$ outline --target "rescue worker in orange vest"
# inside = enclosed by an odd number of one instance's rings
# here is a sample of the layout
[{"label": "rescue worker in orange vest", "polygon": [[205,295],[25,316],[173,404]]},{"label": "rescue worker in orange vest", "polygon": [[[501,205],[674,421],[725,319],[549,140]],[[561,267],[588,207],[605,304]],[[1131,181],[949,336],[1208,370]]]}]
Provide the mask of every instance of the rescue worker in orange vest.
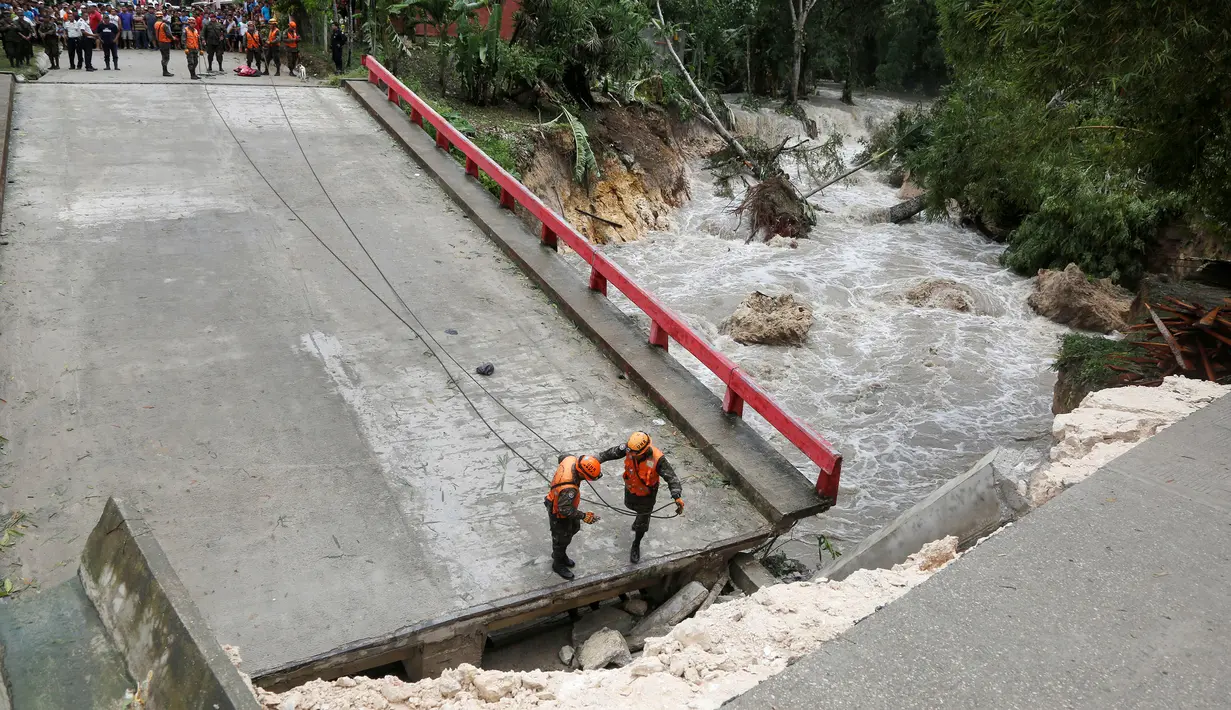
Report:
[{"label": "rescue worker in orange vest", "polygon": [[297,30],[297,23],[292,19],[288,23],[288,28],[284,37],[284,46],[287,51],[287,66],[293,74],[299,63],[299,54],[298,43],[301,38]]},{"label": "rescue worker in orange vest", "polygon": [[630,551],[630,562],[638,563],[641,555],[640,544],[649,527],[651,515],[654,510],[660,479],[667,482],[678,515],[683,513],[682,487],[679,479],[661,451],[653,445],[650,436],[644,432],[638,431],[631,434],[626,444],[618,445],[598,454],[598,460],[603,463],[624,458],[625,505],[637,514],[632,525],[635,536]]},{"label": "rescue worker in orange vest", "polygon": [[184,33],[184,44],[190,78],[194,80],[200,79],[196,72],[199,61],[200,45],[200,41],[199,34],[194,23],[189,23],[185,26]]},{"label": "rescue worker in orange vest", "polygon": [[276,67],[276,71],[275,76],[280,76],[281,60],[281,35],[278,28],[278,21],[274,19],[270,21],[271,28],[268,33],[266,40],[266,63],[265,74],[269,75],[268,68],[272,62]]},{"label": "rescue worker in orange vest", "polygon": [[552,570],[568,581],[575,577],[571,569],[576,563],[567,556],[567,548],[575,534],[579,531],[581,523],[592,524],[599,521],[599,516],[592,512],[581,512],[578,507],[581,501],[580,484],[582,479],[593,481],[601,477],[601,464],[596,458],[586,455],[579,457],[561,454],[545,502],[548,513],[552,543]]},{"label": "rescue worker in orange vest", "polygon": [[170,51],[174,43],[174,38],[169,24],[163,17],[163,12],[156,12],[157,20],[154,25],[155,38],[161,55],[162,72],[162,76],[169,77],[174,76],[168,69],[168,65],[170,58]]},{"label": "rescue worker in orange vest", "polygon": [[261,47],[262,43],[260,34],[255,22],[249,24],[248,29],[245,35],[246,57],[246,63],[247,67],[252,68],[255,59],[256,64],[256,70],[259,72],[261,68]]}]

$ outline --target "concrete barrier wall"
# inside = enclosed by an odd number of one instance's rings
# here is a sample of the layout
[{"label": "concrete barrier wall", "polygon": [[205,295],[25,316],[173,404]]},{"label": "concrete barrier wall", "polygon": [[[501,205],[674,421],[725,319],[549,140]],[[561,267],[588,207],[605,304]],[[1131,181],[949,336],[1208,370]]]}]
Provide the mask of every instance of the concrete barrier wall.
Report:
[{"label": "concrete barrier wall", "polygon": [[1014,484],[996,473],[996,462],[1001,450],[995,449],[964,473],[948,482],[848,553],[818,572],[817,576],[840,581],[859,569],[883,569],[901,563],[927,543],[951,535],[959,537],[959,547],[966,547],[1005,524],[1025,514],[1029,508],[1027,501],[1018,493]]},{"label": "concrete barrier wall", "polygon": [[120,650],[132,678],[141,683],[149,677],[149,709],[154,710],[259,710],[260,706],[226,656],[145,522],[127,510],[123,501],[111,497],[85,545],[78,573],[85,589],[114,643]]}]

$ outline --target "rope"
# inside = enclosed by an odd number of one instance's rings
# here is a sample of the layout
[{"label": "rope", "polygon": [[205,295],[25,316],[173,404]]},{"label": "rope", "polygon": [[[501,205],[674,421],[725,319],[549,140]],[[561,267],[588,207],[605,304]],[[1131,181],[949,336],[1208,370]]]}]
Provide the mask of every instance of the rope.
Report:
[{"label": "rope", "polygon": [[[272,192],[333,258],[339,263],[379,302],[417,338],[426,343],[430,338],[429,352],[441,367],[451,383],[463,397],[469,407],[488,430],[506,448],[549,484],[551,479],[502,435],[483,414],[462,387],[437,350],[442,352],[490,398],[524,428],[559,454],[561,450],[545,438],[510,409],[470,373],[431,333],[401,296],[360,238],[344,217],[323,184],[302,147],[277,90],[271,79],[270,83],[284,118],[300,152],[322,192],[337,215],[402,307],[427,335],[427,339],[379,294],[348,264],[323,239],[300,215],[273,185],[257,165],[225,119],[208,89],[204,88],[207,97],[220,120],[253,169]],[[582,498],[582,501],[608,509],[625,516],[636,517],[639,513],[611,505],[602,496],[590,481],[585,481],[600,502]],[[654,518],[665,519],[676,517],[679,513],[667,516],[650,515]],[[656,508],[652,513],[671,507],[673,503]]]}]

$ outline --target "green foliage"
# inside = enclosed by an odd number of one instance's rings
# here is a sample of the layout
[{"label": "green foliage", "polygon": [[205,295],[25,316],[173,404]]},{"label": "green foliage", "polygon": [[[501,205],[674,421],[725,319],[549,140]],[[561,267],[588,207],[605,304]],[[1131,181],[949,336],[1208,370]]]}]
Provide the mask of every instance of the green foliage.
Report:
[{"label": "green foliage", "polygon": [[1225,28],[1231,27],[1231,3],[1148,0],[1089,0],[1078,4],[1029,0],[938,0],[941,36],[956,78],[929,118],[923,145],[908,157],[907,164],[927,189],[931,212],[942,212],[951,199],[979,224],[1011,232],[1005,264],[1023,273],[1076,262],[1088,273],[1131,285],[1140,275],[1160,224],[1183,213],[1204,214],[1226,225],[1231,221],[1231,199],[1226,186],[1231,180],[1231,105],[1225,99],[1225,79],[1231,63]]},{"label": "green foliage", "polygon": [[1141,355],[1141,348],[1130,341],[1115,340],[1096,335],[1070,333],[1063,336],[1057,358],[1051,369],[1064,372],[1076,389],[1095,390],[1108,387],[1119,374],[1108,367],[1112,365],[1132,369],[1123,358]]},{"label": "green foliage", "polygon": [[604,78],[620,82],[635,77],[645,67],[650,51],[639,35],[649,23],[649,14],[645,4],[636,0],[526,0],[516,17],[514,43],[522,45],[538,59],[538,76],[550,85],[561,86],[582,105],[593,105],[590,88],[597,79]]},{"label": "green foliage", "polygon": [[585,184],[589,177],[596,177],[600,175],[598,163],[589,143],[587,131],[582,123],[565,108],[563,114],[567,121],[574,140],[575,148],[575,160],[574,179],[580,184]]}]

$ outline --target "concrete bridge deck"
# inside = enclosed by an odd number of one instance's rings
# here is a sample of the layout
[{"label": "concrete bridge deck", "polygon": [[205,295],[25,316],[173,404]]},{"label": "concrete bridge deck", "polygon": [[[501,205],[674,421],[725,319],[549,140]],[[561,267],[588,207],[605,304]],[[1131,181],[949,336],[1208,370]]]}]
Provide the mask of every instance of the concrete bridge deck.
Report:
[{"label": "concrete bridge deck", "polygon": [[[484,384],[550,441],[575,452],[609,446],[639,427],[651,432],[683,475],[688,515],[654,523],[641,569],[686,558],[719,544],[746,546],[767,533],[768,523],[471,222],[350,97],[337,88],[280,88],[286,118],[270,86],[40,83],[21,86],[16,103],[3,222],[10,243],[0,257],[0,358],[4,371],[0,428],[12,443],[0,473],[5,503],[28,511],[38,527],[15,548],[27,575],[47,588],[73,575],[82,542],[109,494],[132,495],[221,642],[241,647],[245,670],[258,676],[404,629],[519,598],[561,596],[569,588],[551,574],[542,482],[487,432],[420,340],[414,337],[335,261],[253,170],[215,112],[205,91],[271,183],[325,241],[386,299],[396,304],[318,187],[286,124],[288,116],[330,196],[424,324],[468,370],[490,360],[497,370]],[[573,547],[581,583],[628,574],[629,519],[610,514],[581,533]],[[549,473],[555,455],[450,366],[466,392],[500,432]],[[613,503],[622,497],[614,463],[598,487]]]}]

